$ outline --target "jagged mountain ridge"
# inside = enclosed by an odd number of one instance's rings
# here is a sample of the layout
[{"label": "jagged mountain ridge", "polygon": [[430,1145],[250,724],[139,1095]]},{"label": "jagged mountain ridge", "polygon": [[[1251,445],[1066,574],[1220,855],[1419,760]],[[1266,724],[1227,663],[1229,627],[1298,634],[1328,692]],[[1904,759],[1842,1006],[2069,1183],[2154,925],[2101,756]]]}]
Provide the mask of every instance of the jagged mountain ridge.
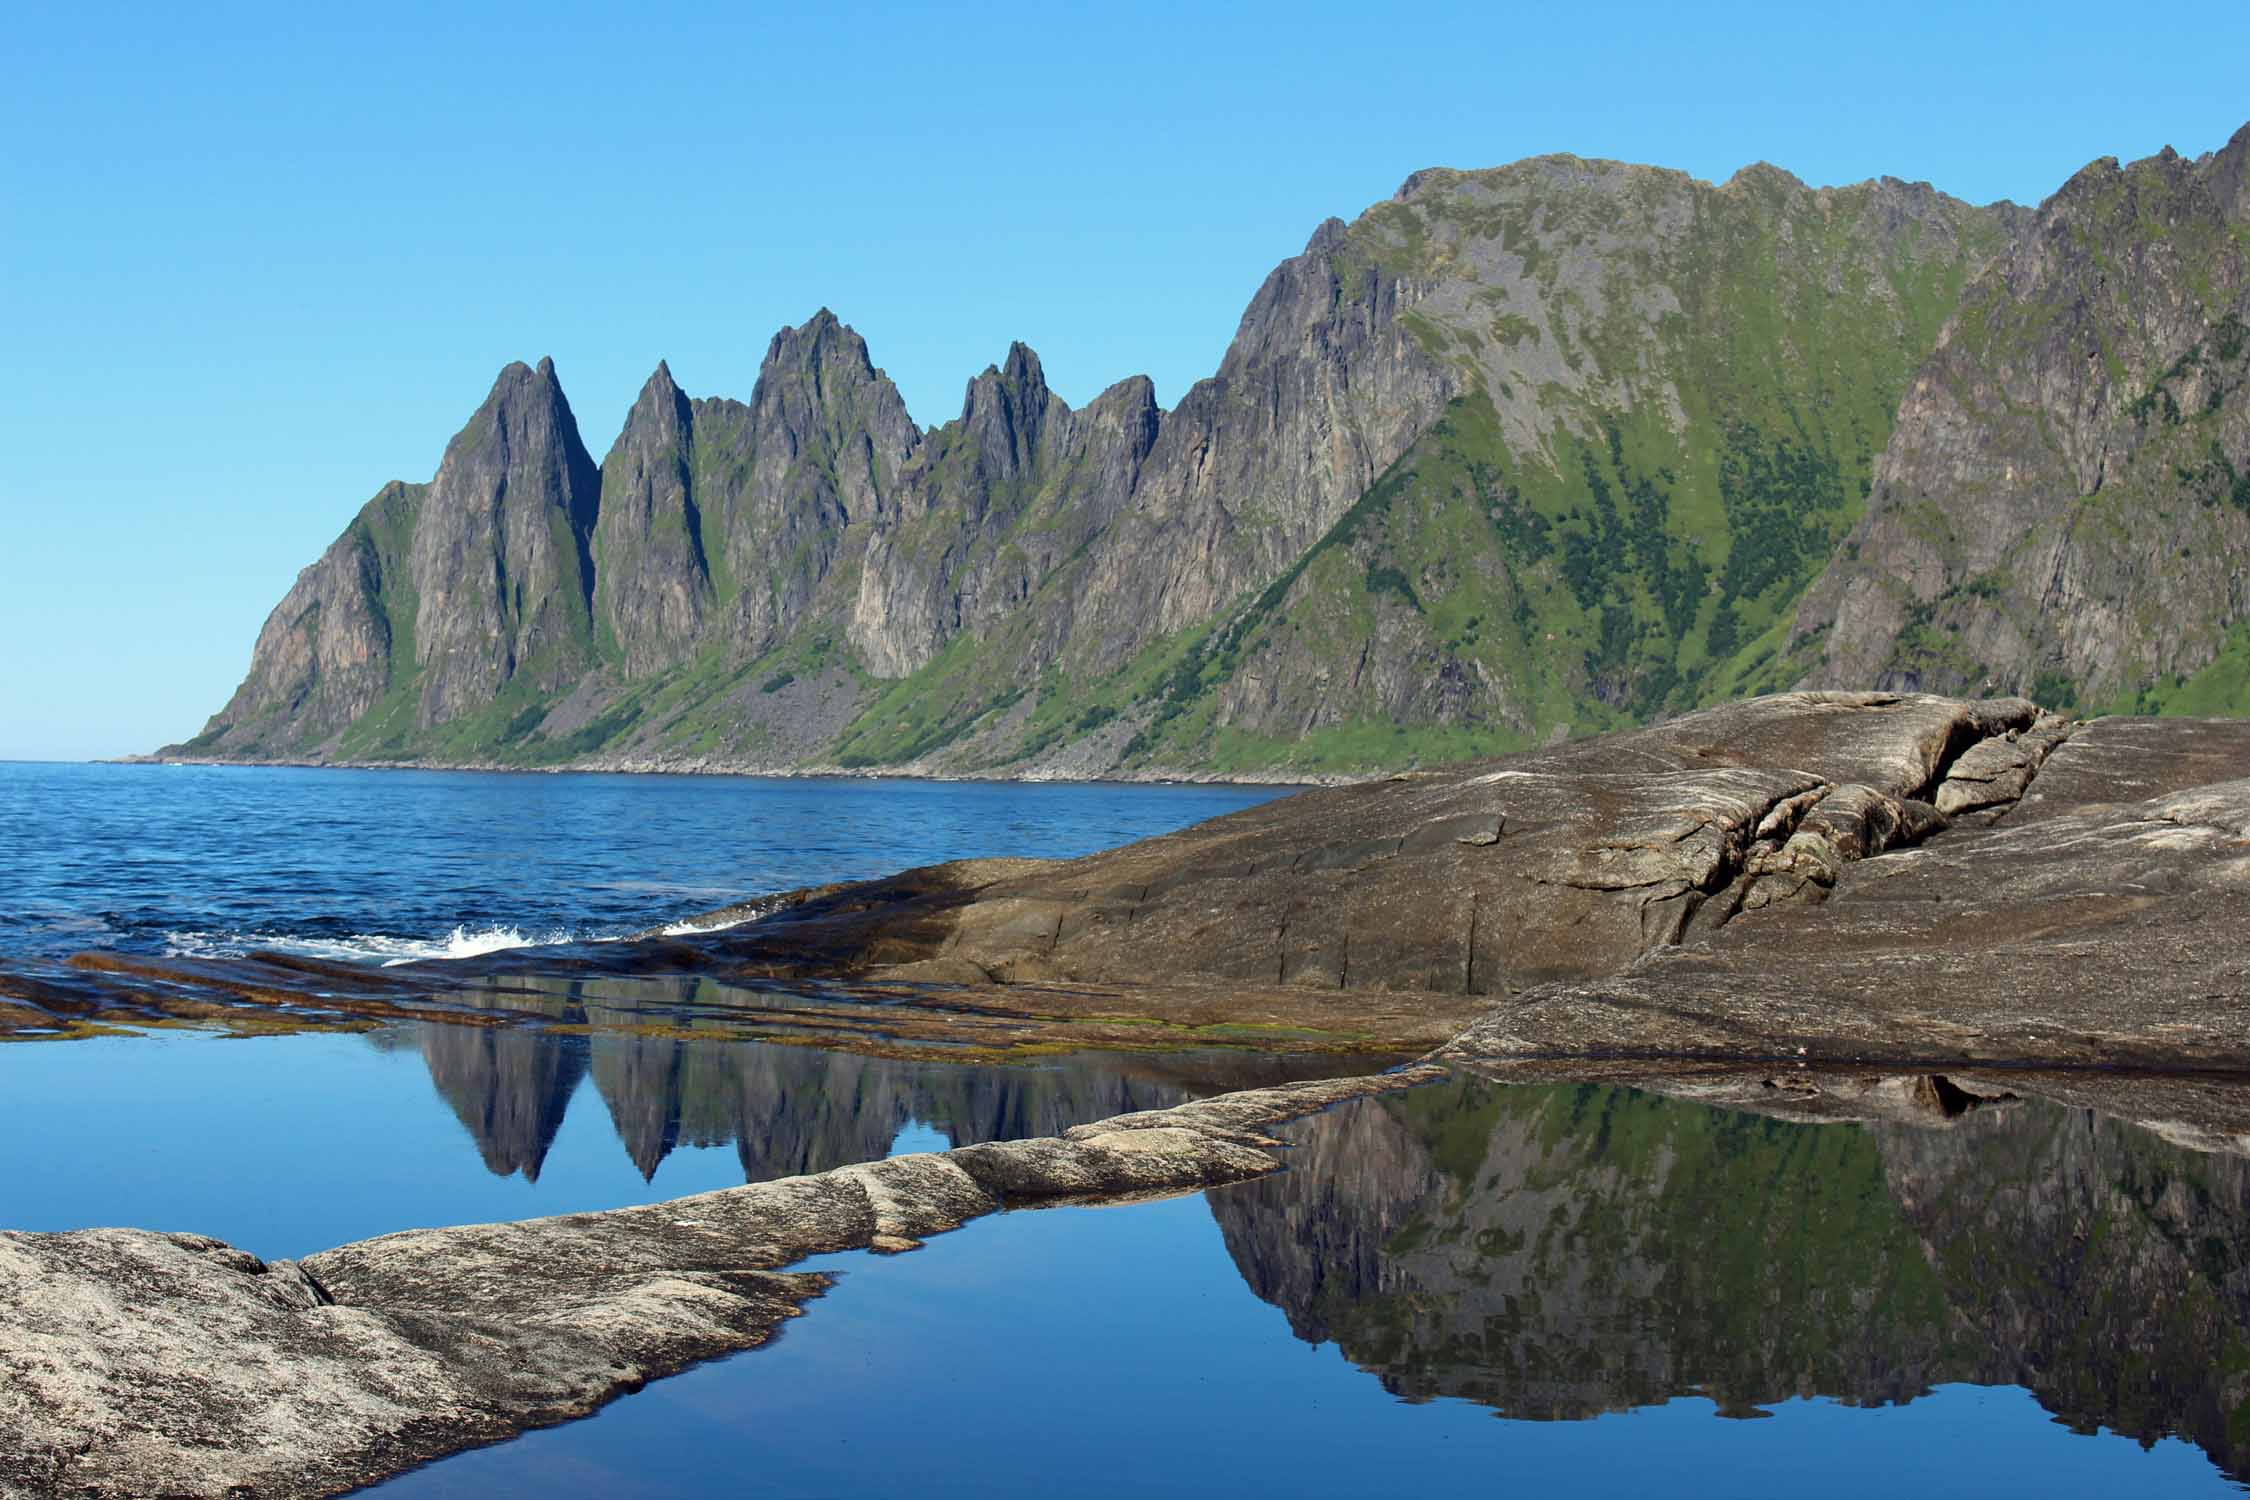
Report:
[{"label": "jagged mountain ridge", "polygon": [[[826,311],[773,339],[749,403],[685,396],[660,364],[597,472],[583,453],[550,364],[509,367],[427,486],[386,486],[275,610],[235,699],[176,754],[217,758],[790,768],[872,766],[1041,776],[1376,766],[1513,749],[1857,665],[1817,661],[1800,599],[1880,522],[1863,497],[1904,462],[1894,423],[1962,342],[1956,310],[2006,274],[2059,211],[1972,206],[1894,179],[1822,190],[1760,165],[1717,186],[1658,169],[1548,156],[1484,172],[1424,171],[1350,225],[1331,219],[1254,296],[1219,371],[1165,412],[1139,376],[1071,409],[1022,344],[970,382],[957,420],[920,429],[858,335]],[[2219,649],[2207,630],[2167,660],[2192,671]]]},{"label": "jagged mountain ridge", "polygon": [[2106,157],[2077,173],[1969,289],[1934,355],[1917,375],[1878,469],[1871,507],[1799,609],[1792,642],[1816,681],[2033,692],[2052,705],[2134,712],[2177,705],[2191,711],[2250,711],[2242,680],[2250,652],[2241,630],[2250,610],[2250,128],[2217,152],[2191,161],[2168,149],[2129,166]]}]

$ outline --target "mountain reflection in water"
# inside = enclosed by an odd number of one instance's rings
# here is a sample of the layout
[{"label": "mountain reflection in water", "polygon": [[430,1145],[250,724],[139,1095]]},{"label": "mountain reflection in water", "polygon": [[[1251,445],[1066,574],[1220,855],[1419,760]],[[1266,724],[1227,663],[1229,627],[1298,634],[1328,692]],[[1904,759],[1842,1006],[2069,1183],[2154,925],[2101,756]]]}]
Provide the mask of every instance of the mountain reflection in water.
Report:
[{"label": "mountain reflection in water", "polygon": [[1803,1124],[1620,1087],[1501,1085],[1466,1079],[1333,1111],[1291,1127],[1290,1171],[1208,1195],[1228,1249],[1253,1293],[1283,1310],[1300,1339],[1328,1341],[1404,1400],[1461,1397],[1515,1418],[1569,1420],[1702,1394],[1726,1416],[1760,1416],[1768,1403],[1818,1395],[1865,1407],[1908,1401],[1950,1382],[2022,1386],[2074,1431],[2189,1439],[2236,1479],[2250,1472],[2250,1161],[2198,1153],[2141,1127],[2035,1100],[2011,1100],[1931,1124]]},{"label": "mountain reflection in water", "polygon": [[551,1028],[412,1022],[378,1035],[383,1046],[418,1048],[438,1092],[473,1138],[488,1169],[536,1181],[589,1074],[625,1152],[646,1181],[676,1147],[736,1147],[747,1182],[810,1173],[882,1157],[903,1128],[914,1122],[936,1129],[955,1145],[1058,1134],[1073,1125],[1225,1091],[1305,1078],[1377,1071],[1396,1059],[1350,1055],[1269,1055],[1249,1052],[1085,1053],[1024,1065],[908,1060],[742,1040],[715,1020],[709,1035],[698,1037],[696,1024],[649,1025],[662,1012],[651,992],[671,986],[692,993],[700,980],[558,981],[545,994],[519,990],[507,996],[510,1010],[542,1012],[558,1024]]}]

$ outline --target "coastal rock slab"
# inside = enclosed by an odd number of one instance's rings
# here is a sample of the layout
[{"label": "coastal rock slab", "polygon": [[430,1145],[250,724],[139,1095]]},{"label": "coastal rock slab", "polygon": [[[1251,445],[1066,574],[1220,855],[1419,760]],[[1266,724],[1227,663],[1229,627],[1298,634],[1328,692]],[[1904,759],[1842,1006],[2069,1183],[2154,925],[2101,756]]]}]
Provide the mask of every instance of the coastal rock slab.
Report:
[{"label": "coastal rock slab", "polygon": [[[1172,983],[1493,996],[1613,972],[1680,938],[1708,899],[1728,893],[1719,918],[1817,885],[1825,892],[1843,863],[1941,829],[1947,820],[1927,800],[1958,771],[1985,807],[2005,800],[1993,778],[2030,774],[2039,709],[2023,699],[1965,701],[1905,694],[1793,693],[1732,703],[1648,728],[1526,754],[1299,795],[1081,860],[1004,868],[989,862],[914,870],[885,880],[770,899],[764,919],[715,939],[718,961],[753,975],[848,975],[904,964],[915,977],[949,972],[1113,985]],[[1852,788],[1807,845],[1788,842],[1839,788]]]},{"label": "coastal rock slab", "polygon": [[1826,904],[1746,913],[1716,934],[1651,958],[1610,979],[1551,986],[1490,1012],[1441,1055],[1465,1063],[1587,1055],[1880,1064],[1904,1070],[2026,1064],[2250,1071],[2250,954],[2230,937],[2250,930],[2250,778],[2120,806],[2107,803],[1941,841],[1845,868]]}]

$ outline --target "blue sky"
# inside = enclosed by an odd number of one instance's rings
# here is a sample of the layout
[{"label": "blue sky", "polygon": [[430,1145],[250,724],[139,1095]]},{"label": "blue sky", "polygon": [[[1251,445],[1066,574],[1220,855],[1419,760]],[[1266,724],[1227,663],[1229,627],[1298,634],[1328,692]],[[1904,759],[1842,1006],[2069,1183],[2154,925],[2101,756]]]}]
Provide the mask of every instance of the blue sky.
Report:
[{"label": "blue sky", "polygon": [[747,396],[771,332],[827,304],[860,330],[924,424],[956,416],[965,380],[1023,338],[1074,403],[1129,373],[1151,374],[1166,405],[1216,365],[1249,294],[1329,214],[1351,217],[1424,165],[1485,166],[1555,149],[1676,166],[1715,180],[1761,158],[1820,183],[1891,173],[1977,199],[2036,200],[2093,157],[2214,149],[2249,117],[2250,6],[2216,6],[2121,30],[2119,9],[2065,4],[1867,9],[1681,5],[1113,7],[594,7],[550,2],[534,7],[379,7],[333,22],[306,6],[26,7],[0,40],[0,440],[0,759],[125,754],[193,733],[233,689],[267,610],[381,482],[424,478],[504,362],[552,354],[597,459],[659,357],[691,393]]}]

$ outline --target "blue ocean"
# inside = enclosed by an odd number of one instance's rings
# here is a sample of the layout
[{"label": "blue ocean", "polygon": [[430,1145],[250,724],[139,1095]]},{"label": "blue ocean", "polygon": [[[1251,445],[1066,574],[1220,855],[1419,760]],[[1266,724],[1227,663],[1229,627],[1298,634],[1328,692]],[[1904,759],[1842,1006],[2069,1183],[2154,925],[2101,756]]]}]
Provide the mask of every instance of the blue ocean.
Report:
[{"label": "blue ocean", "polygon": [[639,931],[750,896],[986,854],[1071,857],[1163,832],[1281,795],[1281,789],[1239,786],[969,782],[882,779],[445,772],[0,762],[0,956],[53,958],[88,949],[220,958],[258,949],[349,961],[453,957]]}]

